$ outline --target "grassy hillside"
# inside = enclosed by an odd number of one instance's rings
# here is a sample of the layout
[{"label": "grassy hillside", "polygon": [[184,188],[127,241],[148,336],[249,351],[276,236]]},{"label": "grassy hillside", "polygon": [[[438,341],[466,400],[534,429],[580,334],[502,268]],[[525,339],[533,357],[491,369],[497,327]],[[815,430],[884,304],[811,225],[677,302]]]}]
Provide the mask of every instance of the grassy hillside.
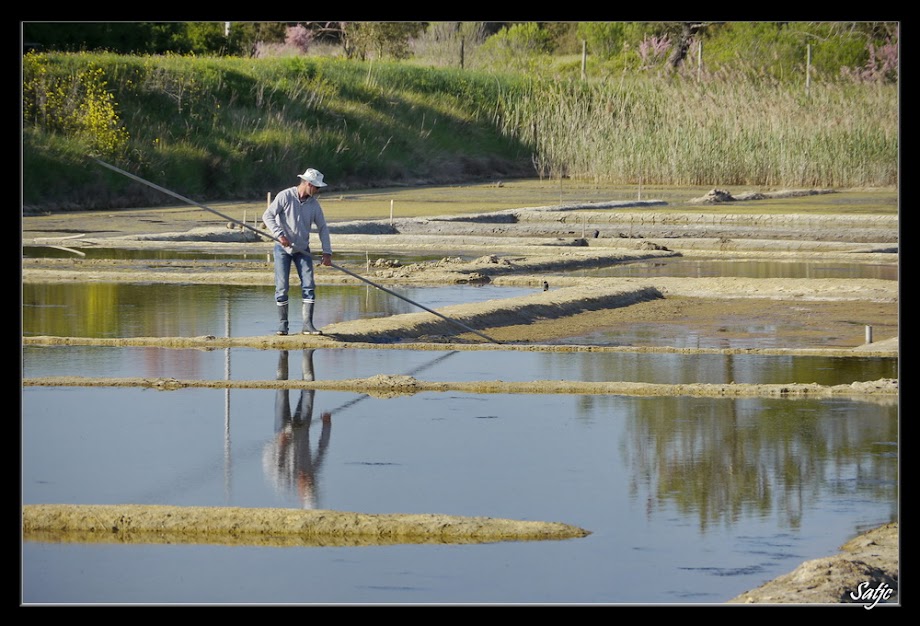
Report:
[{"label": "grassy hillside", "polygon": [[568,178],[612,184],[781,187],[889,187],[898,184],[898,86],[833,81],[804,87],[765,80],[639,76],[594,82],[420,67],[407,64],[306,57],[270,58],[205,58],[170,56],[125,56],[101,53],[30,54],[23,58],[23,202],[25,211],[144,206],[163,202],[162,194],[99,166],[86,157],[94,156],[169,189],[200,201],[248,200],[295,183],[297,173],[309,166],[320,168],[338,189],[478,181],[521,177]]}]

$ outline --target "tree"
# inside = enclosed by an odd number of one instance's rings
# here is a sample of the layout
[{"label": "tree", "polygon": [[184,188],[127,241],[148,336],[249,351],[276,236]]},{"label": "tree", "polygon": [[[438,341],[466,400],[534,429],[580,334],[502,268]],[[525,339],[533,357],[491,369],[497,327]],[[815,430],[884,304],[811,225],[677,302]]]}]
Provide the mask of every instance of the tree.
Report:
[{"label": "tree", "polygon": [[490,59],[494,65],[517,70],[528,70],[543,55],[549,54],[552,50],[552,39],[547,31],[534,22],[511,24],[486,40],[480,50],[481,57]]},{"label": "tree", "polygon": [[626,24],[622,22],[580,22],[577,27],[577,36],[586,42],[589,52],[600,59],[607,60],[617,55],[622,51],[625,40],[625,34]]},{"label": "tree", "polygon": [[231,53],[229,38],[225,35],[226,22],[194,22],[187,23],[184,35],[187,51],[194,54],[205,55],[210,54],[225,55]]},{"label": "tree", "polygon": [[342,39],[345,50],[346,57],[364,60],[372,55],[378,59],[388,57],[399,60],[408,58],[412,55],[409,46],[409,40],[423,31],[427,25],[423,22],[341,22]]},{"label": "tree", "polygon": [[244,54],[251,57],[255,54],[260,43],[275,44],[285,43],[288,24],[283,22],[232,22],[230,28],[230,48],[234,54]]},{"label": "tree", "polygon": [[683,22],[676,38],[673,42],[672,52],[668,60],[669,66],[673,69],[677,69],[686,57],[688,51],[692,40],[701,29],[705,28],[705,24],[697,23]]},{"label": "tree", "polygon": [[41,45],[42,49],[70,52],[104,50],[122,54],[161,54],[173,50],[185,29],[185,23],[125,22],[24,22],[22,29],[23,41]]}]

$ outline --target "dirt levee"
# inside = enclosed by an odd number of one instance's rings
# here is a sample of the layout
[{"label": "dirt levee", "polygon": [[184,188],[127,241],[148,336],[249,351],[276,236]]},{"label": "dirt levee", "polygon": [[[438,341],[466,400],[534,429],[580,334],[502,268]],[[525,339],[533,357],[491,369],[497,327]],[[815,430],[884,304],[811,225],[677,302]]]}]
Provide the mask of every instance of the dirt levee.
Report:
[{"label": "dirt levee", "polygon": [[589,535],[588,531],[562,523],[428,514],[367,514],[339,511],[265,508],[217,507],[187,507],[125,504],[121,505],[24,505],[22,519],[24,535],[29,538],[38,533],[64,540],[104,540],[113,537],[124,543],[168,542],[199,543],[254,543],[263,545],[277,540],[355,542],[367,545],[378,543],[467,543],[522,540],[570,539]]},{"label": "dirt levee", "polygon": [[509,301],[495,300],[479,304],[467,304],[444,307],[437,311],[445,317],[439,317],[429,312],[396,315],[374,322],[371,326],[364,320],[337,323],[326,327],[325,332],[347,341],[391,341],[416,339],[425,335],[448,336],[456,334],[460,323],[460,332],[464,331],[463,326],[489,329],[505,326],[530,323],[540,319],[553,319],[596,310],[611,309],[663,297],[659,291],[651,287],[625,287],[616,286],[599,288],[586,293],[585,288],[577,287],[539,293]]}]

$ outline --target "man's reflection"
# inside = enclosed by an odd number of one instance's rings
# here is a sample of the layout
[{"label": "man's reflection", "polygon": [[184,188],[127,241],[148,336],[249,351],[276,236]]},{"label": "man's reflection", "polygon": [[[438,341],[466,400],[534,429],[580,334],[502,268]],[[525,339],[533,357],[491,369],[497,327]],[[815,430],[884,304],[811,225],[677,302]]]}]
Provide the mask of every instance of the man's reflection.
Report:
[{"label": "man's reflection", "polygon": [[[280,491],[296,490],[304,508],[309,509],[316,508],[318,500],[318,474],[331,436],[331,412],[321,413],[321,432],[315,455],[310,448],[310,428],[312,420],[315,389],[302,389],[295,411],[291,412],[290,389],[278,389],[275,401],[275,437],[265,448],[263,455],[263,466],[267,476]],[[314,381],[313,350],[304,350],[302,358],[303,380]],[[289,380],[288,351],[280,351],[276,376],[276,380]]]}]

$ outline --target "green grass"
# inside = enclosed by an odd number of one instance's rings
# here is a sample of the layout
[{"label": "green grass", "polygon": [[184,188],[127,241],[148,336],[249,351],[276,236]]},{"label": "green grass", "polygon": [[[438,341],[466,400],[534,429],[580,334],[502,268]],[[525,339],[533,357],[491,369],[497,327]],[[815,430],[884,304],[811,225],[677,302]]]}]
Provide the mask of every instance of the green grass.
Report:
[{"label": "green grass", "polygon": [[[296,183],[296,174],[310,165],[321,169],[337,190],[526,179],[636,189],[642,186],[725,187],[764,191],[783,188],[895,188],[898,180],[898,85],[859,85],[841,82],[814,83],[807,96],[801,86],[743,79],[692,80],[628,75],[605,81],[552,80],[533,75],[504,74],[418,67],[410,64],[307,57],[257,59],[53,53],[24,59],[23,204],[38,209],[111,208],[162,204],[161,194],[105,170],[84,157],[92,154],[152,182],[200,201],[250,201]],[[80,118],[81,105],[99,89],[85,78],[98,69],[113,104],[112,113],[97,110],[90,124]],[[98,132],[111,127],[125,130],[127,141],[99,142]],[[47,194],[47,180],[51,175],[67,184],[66,198]]]}]

